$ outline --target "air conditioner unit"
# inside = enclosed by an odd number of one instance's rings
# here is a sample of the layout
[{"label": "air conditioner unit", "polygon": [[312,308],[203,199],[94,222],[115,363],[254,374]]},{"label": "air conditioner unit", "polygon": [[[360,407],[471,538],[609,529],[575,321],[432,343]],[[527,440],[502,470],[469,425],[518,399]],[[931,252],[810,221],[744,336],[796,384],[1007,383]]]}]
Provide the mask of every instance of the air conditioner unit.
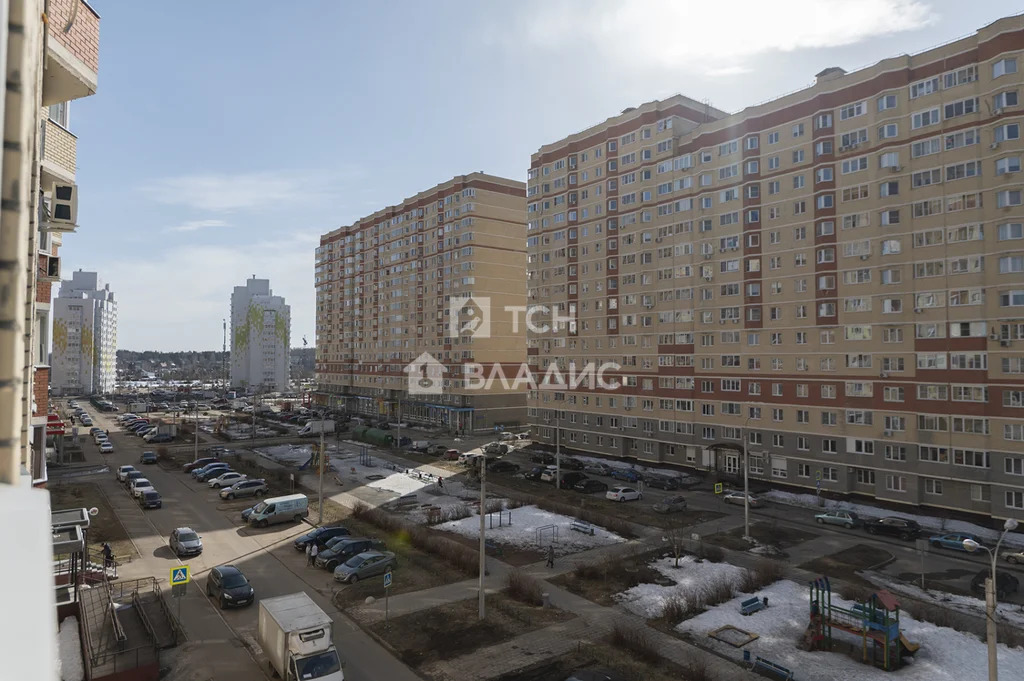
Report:
[{"label": "air conditioner unit", "polygon": [[840,146],[838,150],[840,152],[844,152],[851,148],[848,146]]},{"label": "air conditioner unit", "polygon": [[895,166],[890,166],[889,170],[890,170],[891,173],[894,173],[902,171],[902,166],[897,165]]},{"label": "air conditioner unit", "polygon": [[993,332],[989,335],[990,340],[995,341],[1000,340],[1000,334],[997,332]]},{"label": "air conditioner unit", "polygon": [[914,308],[914,312],[916,313],[920,313],[923,311],[922,308]]},{"label": "air conditioner unit", "polygon": [[1005,339],[1000,341],[1001,348],[1002,347],[1009,347],[1011,343],[1009,342],[1011,341]]},{"label": "air conditioner unit", "polygon": [[885,379],[887,379],[889,375],[888,374],[886,371],[881,371],[880,374],[880,378]]},{"label": "air conditioner unit", "polygon": [[725,324],[726,319],[722,319],[718,322],[721,324]]},{"label": "air conditioner unit", "polygon": [[865,254],[861,254],[860,259],[865,261],[869,259],[869,255]]},{"label": "air conditioner unit", "polygon": [[45,231],[56,232],[73,232],[77,227],[77,185],[73,183],[54,182],[51,186],[49,200],[43,202],[44,217],[41,224]]},{"label": "air conditioner unit", "polygon": [[739,321],[739,319],[737,318],[733,318],[732,321],[733,324],[737,324]]},{"label": "air conditioner unit", "polygon": [[658,237],[655,239],[655,243],[662,243],[663,239],[662,237]]},{"label": "air conditioner unit", "polygon": [[993,115],[998,115],[1002,113],[1003,109],[1000,107],[995,107],[991,110]]},{"label": "air conditioner unit", "polygon": [[883,432],[883,436],[888,437],[892,437],[893,433],[893,431],[888,430],[884,430]]},{"label": "air conditioner unit", "polygon": [[737,246],[733,246],[729,249],[732,251],[737,251],[739,247]]},{"label": "air conditioner unit", "polygon": [[703,258],[706,259],[710,259],[712,256],[712,254],[710,253],[703,253]]},{"label": "air conditioner unit", "polygon": [[990,149],[994,149],[993,150],[998,148],[1000,143],[997,141],[990,144]]},{"label": "air conditioner unit", "polygon": [[710,282],[713,280],[713,277],[709,275],[708,275],[704,277],[704,280]]}]

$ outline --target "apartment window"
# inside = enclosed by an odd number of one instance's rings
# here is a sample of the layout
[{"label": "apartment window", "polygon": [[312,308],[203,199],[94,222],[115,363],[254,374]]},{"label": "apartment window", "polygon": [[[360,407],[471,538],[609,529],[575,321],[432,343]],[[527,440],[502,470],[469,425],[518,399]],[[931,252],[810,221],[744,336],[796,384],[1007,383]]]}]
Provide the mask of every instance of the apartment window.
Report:
[{"label": "apartment window", "polygon": [[69,101],[55,104],[49,106],[48,111],[48,119],[66,129],[69,127]]},{"label": "apartment window", "polygon": [[1021,170],[1021,163],[1019,155],[1012,157],[1008,157],[996,160],[995,164],[996,174],[997,176],[1009,173],[1018,172]]},{"label": "apartment window", "polygon": [[1004,190],[997,193],[997,206],[1001,208],[1013,206],[1020,206],[1022,203],[1022,190]]},{"label": "apartment window", "polygon": [[906,476],[888,475],[886,477],[886,487],[887,491],[905,493],[907,490]]},{"label": "apartment window", "polygon": [[799,123],[792,126],[792,135],[794,138],[803,136],[805,131],[805,127],[803,123]]},{"label": "apartment window", "polygon": [[876,101],[877,105],[877,109],[880,113],[882,111],[896,108],[898,104],[897,95],[893,94],[879,96]]},{"label": "apartment window", "polygon": [[1005,503],[1008,508],[1024,509],[1024,491],[1005,491]]},{"label": "apartment window", "polygon": [[798,477],[803,478],[809,478],[811,474],[811,465],[804,463],[798,463],[797,468],[797,473]]},{"label": "apartment window", "polygon": [[1015,123],[998,126],[994,129],[994,141],[997,142],[1019,139],[1020,135],[1020,129],[1019,124]]},{"label": "apartment window", "polygon": [[993,98],[993,109],[1001,109],[1018,105],[1018,92],[1015,90],[998,93]]},{"label": "apartment window", "polygon": [[939,107],[935,107],[927,110],[917,112],[912,114],[912,129],[919,129],[928,126],[938,124],[941,120]]},{"label": "apartment window", "polygon": [[992,77],[997,78],[1008,74],[1012,74],[1017,72],[1016,58],[1006,58],[994,63],[992,69]]},{"label": "apartment window", "polygon": [[888,139],[898,137],[898,124],[894,123],[879,126],[878,131],[877,130],[879,140]]},{"label": "apartment window", "polygon": [[884,456],[886,460],[893,461],[906,461],[907,458],[906,453],[906,445],[886,445],[884,451]]},{"label": "apartment window", "polygon": [[943,491],[941,480],[929,478],[924,478],[924,493],[931,495],[942,495]]}]

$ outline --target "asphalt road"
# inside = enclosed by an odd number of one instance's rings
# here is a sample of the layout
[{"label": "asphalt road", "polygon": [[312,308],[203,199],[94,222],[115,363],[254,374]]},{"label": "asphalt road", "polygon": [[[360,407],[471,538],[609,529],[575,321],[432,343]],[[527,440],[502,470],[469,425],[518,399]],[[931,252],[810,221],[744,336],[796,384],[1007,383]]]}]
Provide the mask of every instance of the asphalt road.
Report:
[{"label": "asphalt road", "polygon": [[[138,459],[146,447],[140,438],[122,431],[108,414],[93,414],[96,425],[110,430],[115,453],[102,456],[88,438],[84,446],[90,460],[101,456],[114,471],[118,465],[132,464],[143,471],[163,497],[163,508],[143,511],[115,479],[112,473],[99,481],[142,557],[120,568],[121,579],[155,575],[164,589],[169,589],[169,569],[186,562],[194,579],[180,603],[171,602],[172,610],[180,606],[181,617],[190,644],[171,654],[176,663],[172,678],[215,678],[219,681],[262,679],[269,670],[256,642],[257,604],[237,610],[220,610],[205,594],[206,575],[211,567],[230,563],[240,568],[251,581],[259,598],[305,591],[335,620],[334,640],[345,666],[346,680],[367,681],[384,678],[399,681],[415,681],[419,678],[363,632],[330,602],[333,582],[329,574],[305,567],[305,556],[292,548],[291,539],[311,529],[306,525],[283,524],[260,530],[241,525],[240,512],[254,501],[222,502],[216,491],[180,472],[166,471],[158,465],[141,466]],[[181,561],[170,552],[167,541],[173,529],[186,526],[201,534],[205,550],[200,556]]]}]

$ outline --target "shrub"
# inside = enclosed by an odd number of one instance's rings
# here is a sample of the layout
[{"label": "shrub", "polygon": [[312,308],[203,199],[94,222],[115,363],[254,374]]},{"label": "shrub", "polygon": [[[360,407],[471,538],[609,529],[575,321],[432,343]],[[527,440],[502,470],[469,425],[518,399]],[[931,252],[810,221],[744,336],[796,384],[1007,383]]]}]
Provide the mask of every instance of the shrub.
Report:
[{"label": "shrub", "polygon": [[645,629],[632,627],[617,621],[606,639],[610,644],[633,654],[636,658],[649,663],[653,663],[659,660],[660,656],[655,645],[647,635]]},{"label": "shrub", "polygon": [[860,584],[848,583],[844,583],[839,590],[840,596],[846,600],[858,602],[866,602],[875,591],[870,588]]},{"label": "shrub", "polygon": [[660,618],[668,625],[673,626],[687,618],[688,614],[688,600],[677,596],[673,596],[667,599],[660,614]]},{"label": "shrub", "polygon": [[577,563],[573,569],[573,574],[575,578],[583,580],[594,580],[601,579],[605,573],[600,566],[594,563]]},{"label": "shrub", "polygon": [[764,559],[759,561],[751,568],[746,570],[743,574],[739,588],[742,592],[751,593],[767,586],[781,579],[784,575],[784,567],[780,561],[769,559]]},{"label": "shrub", "polygon": [[715,681],[707,661],[704,657],[693,657],[684,665],[685,675],[686,681]]},{"label": "shrub", "polygon": [[698,549],[698,556],[705,560],[716,563],[724,561],[725,557],[724,550],[719,546],[712,544],[707,544],[702,542]]},{"label": "shrub", "polygon": [[542,589],[539,580],[519,570],[513,570],[507,574],[505,592],[510,598],[532,606],[540,606],[543,604]]},{"label": "shrub", "polygon": [[699,593],[700,598],[704,606],[711,607],[717,605],[733,598],[735,592],[733,584],[728,579],[722,578],[717,578],[704,583],[698,587],[699,591],[695,590],[695,593]]},{"label": "shrub", "polygon": [[485,513],[495,513],[506,509],[502,499],[487,499],[485,503],[484,510]]}]

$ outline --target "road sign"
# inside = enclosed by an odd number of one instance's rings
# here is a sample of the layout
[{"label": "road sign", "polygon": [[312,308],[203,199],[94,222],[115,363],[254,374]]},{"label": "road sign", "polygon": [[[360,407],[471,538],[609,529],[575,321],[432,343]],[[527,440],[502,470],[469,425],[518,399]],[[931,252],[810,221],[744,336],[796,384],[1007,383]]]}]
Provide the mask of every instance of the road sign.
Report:
[{"label": "road sign", "polygon": [[819,490],[821,487],[821,481],[820,479],[816,481],[816,486]]},{"label": "road sign", "polygon": [[389,569],[384,575],[384,587],[387,588],[391,586],[392,582],[392,573]]},{"label": "road sign", "polygon": [[171,586],[182,585],[187,584],[190,580],[190,571],[189,566],[184,565],[173,568],[170,569],[170,582]]},{"label": "road sign", "polygon": [[714,493],[717,494],[722,494],[723,492],[724,487],[723,483],[715,483],[714,488]]},{"label": "road sign", "polygon": [[821,471],[817,471],[815,474],[815,479],[820,483],[822,476]]}]

